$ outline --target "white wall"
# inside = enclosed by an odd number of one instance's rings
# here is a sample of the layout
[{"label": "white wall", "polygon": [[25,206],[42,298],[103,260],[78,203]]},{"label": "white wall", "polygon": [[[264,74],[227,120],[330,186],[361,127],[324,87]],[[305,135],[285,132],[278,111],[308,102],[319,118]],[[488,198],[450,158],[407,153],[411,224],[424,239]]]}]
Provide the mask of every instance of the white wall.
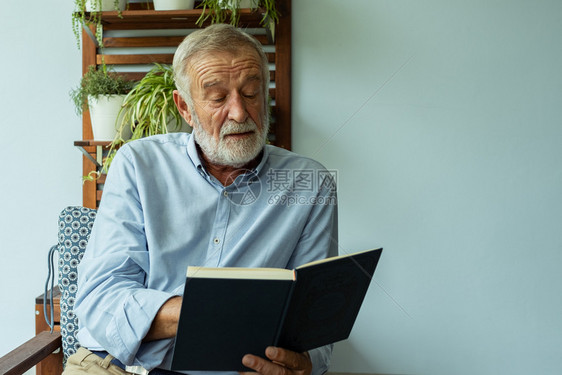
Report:
[{"label": "white wall", "polygon": [[337,345],[331,370],[404,374],[560,374],[562,370],[562,230],[562,51],[560,47],[562,5],[559,1],[485,0],[456,1],[376,0],[309,0],[293,2],[294,149],[339,170],[340,224],[340,249],[346,252],[381,246],[386,249],[350,340]]},{"label": "white wall", "polygon": [[[408,0],[293,0],[294,149],[339,170],[341,251],[352,251],[383,245],[386,250],[351,338],[336,347],[332,371],[425,374],[558,374],[562,368],[562,281],[556,273],[562,264],[562,236],[559,229],[562,212],[562,108],[562,53],[560,46],[562,7],[558,1]],[[4,161],[0,197],[1,282],[0,355],[34,335],[34,297],[41,293],[46,271],[46,252],[56,240],[56,214],[64,205],[81,203],[81,156],[71,143],[80,137],[80,123],[66,95],[80,77],[80,53],[75,47],[70,24],[71,1],[55,0],[46,7],[38,0],[30,4],[6,1],[0,26],[2,58],[0,160]]]},{"label": "white wall", "polygon": [[0,30],[0,142],[0,158],[2,175],[0,179],[0,305],[0,355],[5,354],[34,335],[34,298],[42,293],[47,270],[47,251],[57,240],[57,215],[65,205],[81,203],[81,153],[73,147],[73,141],[81,138],[81,119],[75,115],[68,96],[69,90],[78,83],[81,72],[81,55],[75,44],[71,28],[72,2],[65,0],[42,1],[34,0],[30,2],[8,1],[2,3]]}]

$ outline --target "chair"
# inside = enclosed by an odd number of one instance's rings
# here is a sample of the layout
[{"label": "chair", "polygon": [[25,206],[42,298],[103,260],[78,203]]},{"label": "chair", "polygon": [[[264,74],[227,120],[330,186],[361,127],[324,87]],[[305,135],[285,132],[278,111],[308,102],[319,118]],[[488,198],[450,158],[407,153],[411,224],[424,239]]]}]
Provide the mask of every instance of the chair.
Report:
[{"label": "chair", "polygon": [[[59,216],[58,243],[49,250],[49,271],[45,291],[44,298],[50,297],[50,302],[44,301],[44,309],[49,305],[50,311],[44,311],[48,326],[52,327],[50,332],[46,331],[39,334],[0,359],[0,374],[13,375],[22,374],[30,368],[34,366],[56,350],[62,347],[64,364],[67,357],[75,353],[79,346],[76,336],[78,329],[78,320],[73,311],[77,288],[77,267],[83,256],[96,215],[96,210],[77,206],[71,206],[64,209]],[[53,331],[55,327],[52,294],[54,287],[54,255],[57,250],[59,255],[58,266],[58,287],[60,291],[60,332]]]}]

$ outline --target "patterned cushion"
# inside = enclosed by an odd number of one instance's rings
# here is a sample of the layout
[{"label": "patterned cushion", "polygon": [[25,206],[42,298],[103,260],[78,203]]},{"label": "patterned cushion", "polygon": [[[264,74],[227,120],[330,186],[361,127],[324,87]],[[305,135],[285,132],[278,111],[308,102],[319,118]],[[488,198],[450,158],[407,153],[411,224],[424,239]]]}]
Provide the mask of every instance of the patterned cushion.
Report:
[{"label": "patterned cushion", "polygon": [[59,216],[59,231],[57,248],[59,253],[58,270],[58,283],[61,294],[60,300],[61,314],[60,321],[64,360],[69,356],[75,353],[80,346],[76,338],[78,327],[78,320],[74,312],[74,305],[76,297],[77,285],[77,267],[83,256],[94,222],[96,215],[96,210],[83,207],[70,206],[64,209]]}]

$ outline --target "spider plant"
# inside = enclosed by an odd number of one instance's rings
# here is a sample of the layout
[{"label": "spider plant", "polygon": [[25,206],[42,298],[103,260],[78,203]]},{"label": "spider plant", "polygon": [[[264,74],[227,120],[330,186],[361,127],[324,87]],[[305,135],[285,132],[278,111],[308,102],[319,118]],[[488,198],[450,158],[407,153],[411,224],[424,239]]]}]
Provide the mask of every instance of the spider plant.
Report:
[{"label": "spider plant", "polygon": [[[108,5],[103,3],[113,2],[113,9],[119,12],[119,17],[121,17],[121,12],[125,3],[125,0],[74,0],[75,9],[72,15],[72,28],[77,44],[78,49],[80,49],[81,31],[82,26],[86,26],[95,25],[95,31],[94,35],[97,42],[100,47],[103,47],[103,28],[101,22],[101,11]],[[88,11],[87,7],[92,9]]]},{"label": "spider plant", "polygon": [[[204,9],[196,24],[202,26],[207,19],[210,19],[211,23],[225,23],[229,18],[229,23],[234,26],[238,26],[240,15],[239,13],[241,0],[203,0],[198,7]],[[279,13],[276,6],[275,0],[259,0],[252,3],[257,4],[257,8],[263,8],[264,14],[261,23],[264,27],[268,27],[268,21],[270,20],[276,23],[279,21]]]},{"label": "spider plant", "polygon": [[107,173],[111,163],[119,147],[130,141],[157,134],[166,134],[171,131],[179,131],[183,124],[182,119],[173,100],[173,92],[176,88],[173,77],[173,68],[168,65],[155,64],[154,68],[150,70],[126,96],[119,117],[122,121],[118,124],[116,137],[111,143],[108,155],[104,161],[101,173]]},{"label": "spider plant", "polygon": [[[128,94],[125,98],[122,110],[123,119],[119,128],[117,137],[114,142],[125,142],[122,135],[127,127],[131,128],[132,135],[130,140],[133,140],[157,134],[165,134],[172,130],[178,130],[181,126],[182,119],[173,100],[173,92],[176,88],[173,77],[173,70],[171,66],[165,65],[155,64],[154,68],[149,71]],[[171,125],[172,129],[167,128]]]}]

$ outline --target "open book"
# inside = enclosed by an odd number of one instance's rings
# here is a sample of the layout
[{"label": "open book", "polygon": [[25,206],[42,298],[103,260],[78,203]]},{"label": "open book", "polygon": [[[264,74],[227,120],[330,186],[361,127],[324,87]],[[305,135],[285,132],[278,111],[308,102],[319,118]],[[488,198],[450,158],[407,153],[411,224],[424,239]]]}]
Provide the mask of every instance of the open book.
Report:
[{"label": "open book", "polygon": [[267,346],[275,346],[302,352],[348,338],[366,293],[381,254],[382,248],[339,256],[309,263],[292,270],[265,268],[220,268],[188,267],[186,283],[172,362],[172,369],[178,371],[200,370],[205,371],[249,371],[241,363],[244,354],[255,354],[263,357]]}]

